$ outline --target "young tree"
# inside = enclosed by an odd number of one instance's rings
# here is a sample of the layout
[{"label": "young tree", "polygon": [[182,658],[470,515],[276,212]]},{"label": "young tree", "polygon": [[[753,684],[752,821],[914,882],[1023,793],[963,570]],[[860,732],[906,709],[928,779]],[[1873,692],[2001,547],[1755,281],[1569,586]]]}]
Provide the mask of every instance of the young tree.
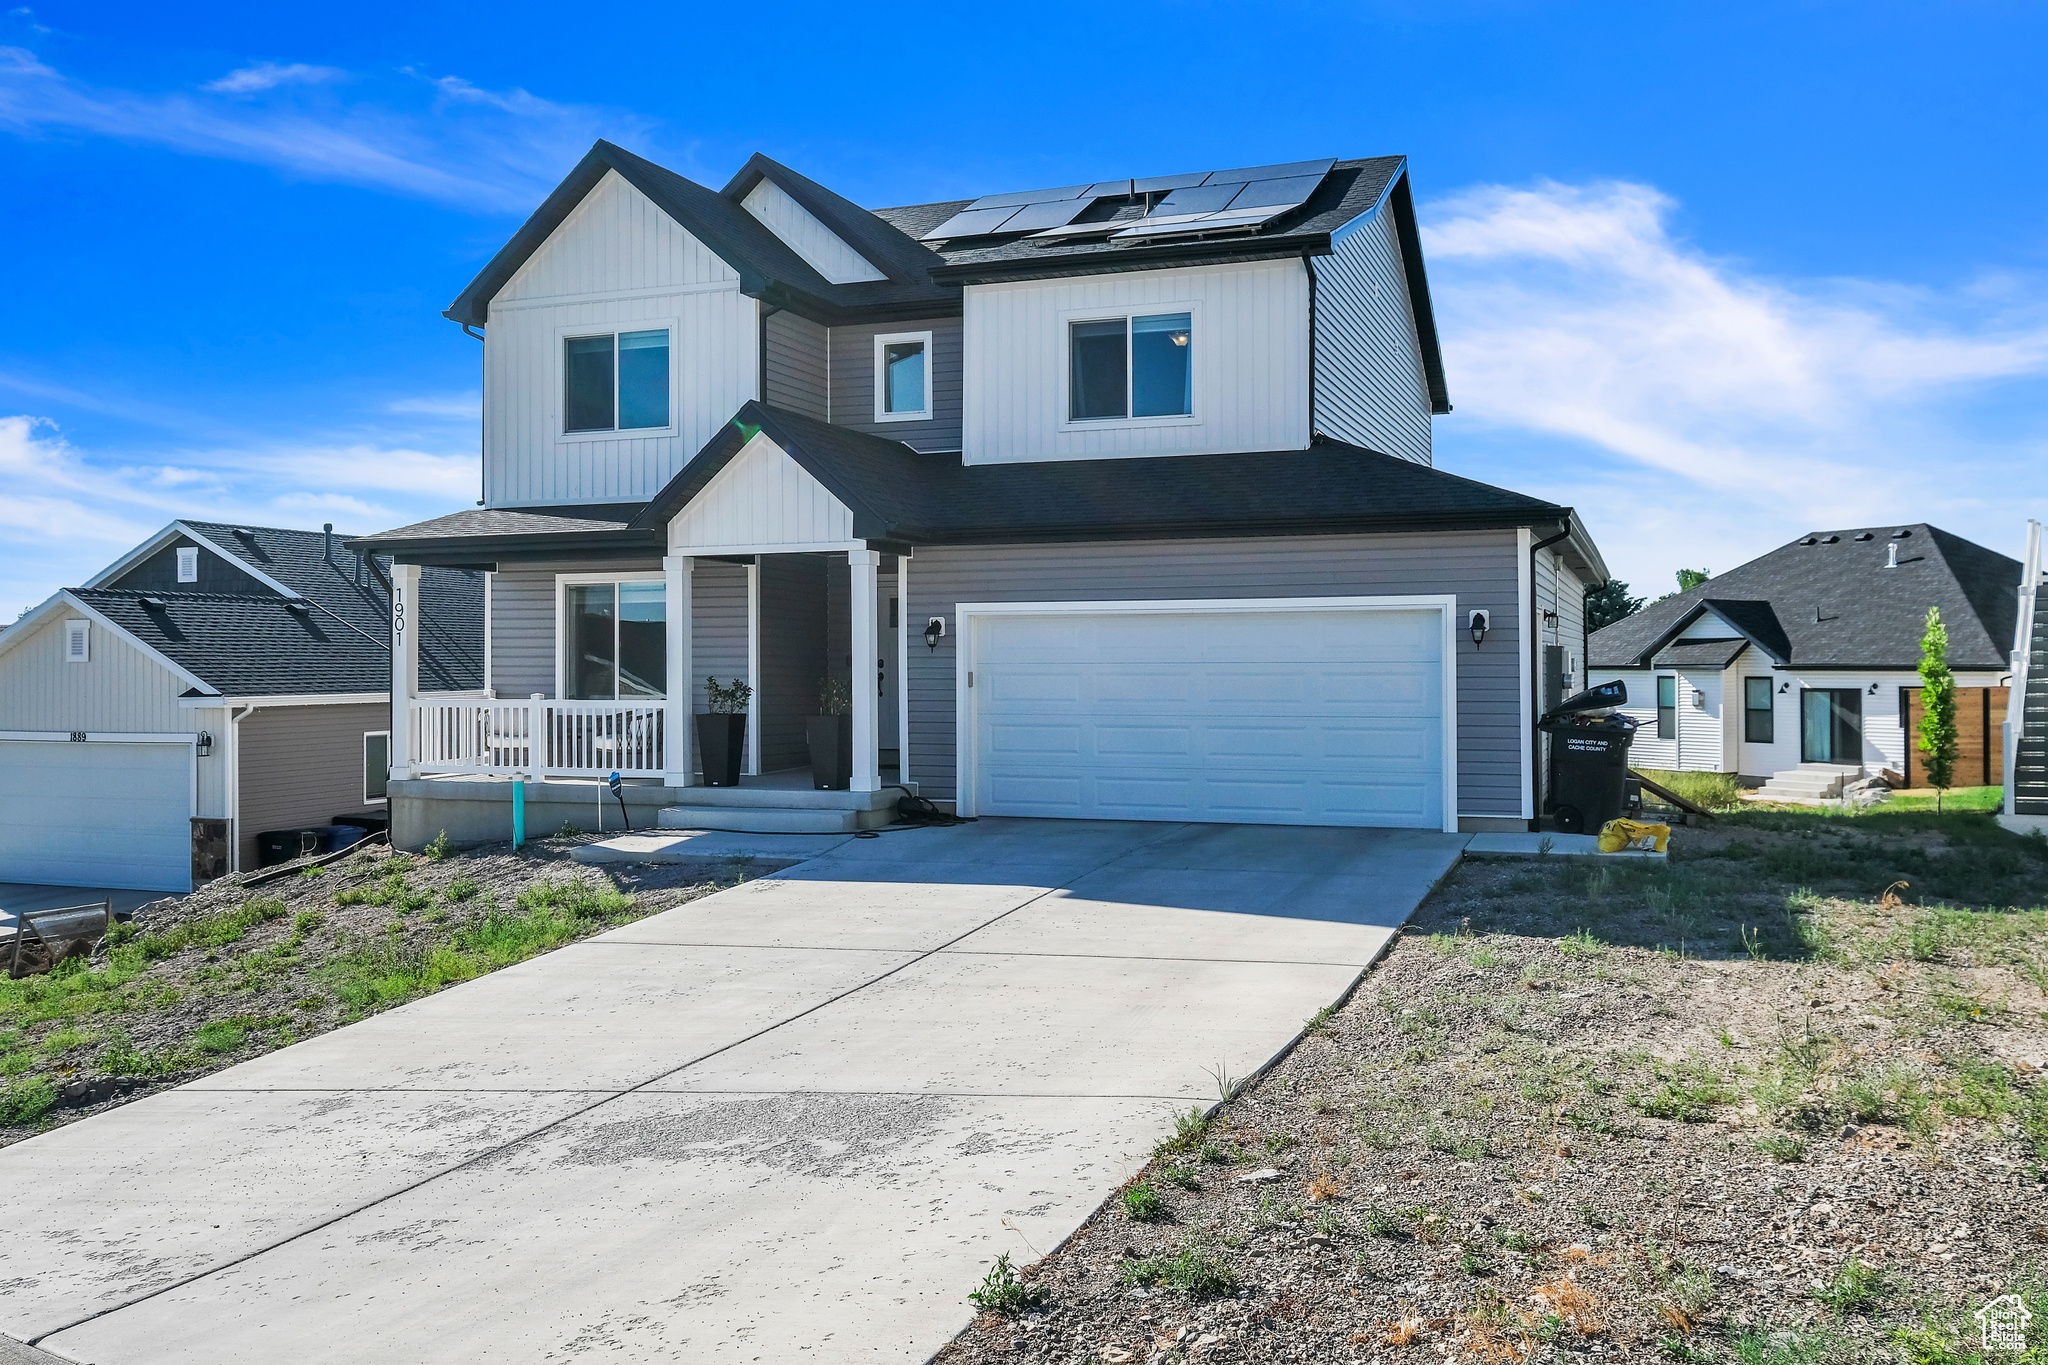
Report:
[{"label": "young tree", "polygon": [[1676,571],[1676,579],[1680,593],[1688,591],[1709,580],[1711,576],[1711,570],[1682,568]]},{"label": "young tree", "polygon": [[1959,747],[1955,708],[1955,680],[1947,660],[1948,634],[1937,608],[1929,608],[1918,671],[1922,682],[1923,713],[1919,730],[1918,748],[1924,756],[1929,785],[1936,788],[1938,813],[1945,790],[1950,786]]},{"label": "young tree", "polygon": [[1583,597],[1586,630],[1595,631],[1631,616],[1642,609],[1645,604],[1645,598],[1630,596],[1627,582],[1611,579],[1603,583],[1585,588]]}]

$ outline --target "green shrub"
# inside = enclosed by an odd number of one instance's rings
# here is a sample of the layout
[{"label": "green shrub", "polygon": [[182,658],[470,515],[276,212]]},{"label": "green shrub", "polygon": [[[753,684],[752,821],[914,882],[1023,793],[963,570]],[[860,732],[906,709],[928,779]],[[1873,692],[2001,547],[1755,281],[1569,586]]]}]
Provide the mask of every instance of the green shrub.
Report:
[{"label": "green shrub", "polygon": [[454,848],[447,831],[443,829],[423,849],[424,856],[431,861],[438,862],[447,858]]},{"label": "green shrub", "polygon": [[1045,1286],[1020,1278],[1011,1266],[1008,1252],[999,1255],[979,1287],[968,1295],[969,1300],[984,1311],[1013,1316],[1045,1305],[1050,1299],[1050,1292]]},{"label": "green shrub", "polygon": [[1155,1158],[1199,1152],[1208,1138],[1211,1124],[1199,1108],[1190,1108],[1187,1112],[1175,1116],[1173,1133],[1158,1142],[1152,1151]]},{"label": "green shrub", "polygon": [[1121,1200],[1126,1216],[1135,1221],[1150,1221],[1160,1216],[1164,1209],[1164,1203],[1157,1189],[1149,1183],[1141,1181],[1122,1191]]},{"label": "green shrub", "polygon": [[201,1026],[194,1037],[194,1043],[202,1051],[217,1055],[233,1052],[242,1046],[246,1038],[246,1028],[230,1020],[213,1020]]},{"label": "green shrub", "polygon": [[21,1125],[35,1122],[56,1105],[58,1097],[55,1087],[47,1077],[35,1076],[15,1083],[0,1091],[0,1124]]},{"label": "green shrub", "polygon": [[1125,1261],[1121,1273],[1126,1283],[1137,1285],[1161,1284],[1193,1297],[1214,1297],[1234,1291],[1237,1285],[1236,1275],[1221,1258],[1190,1240],[1175,1254]]}]

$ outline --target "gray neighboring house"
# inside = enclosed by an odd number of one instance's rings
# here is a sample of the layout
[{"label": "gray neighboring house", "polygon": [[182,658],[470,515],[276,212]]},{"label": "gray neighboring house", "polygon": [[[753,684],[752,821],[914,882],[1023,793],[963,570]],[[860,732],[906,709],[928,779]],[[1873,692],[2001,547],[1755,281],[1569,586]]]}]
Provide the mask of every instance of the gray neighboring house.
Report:
[{"label": "gray neighboring house", "polygon": [[[260,831],[329,823],[334,815],[384,808],[389,716],[388,564],[344,550],[333,533],[178,520],[80,587],[62,589],[0,634],[0,881],[177,891],[254,864]],[[483,580],[473,571],[434,570],[428,584],[429,618],[420,651],[423,687],[475,696],[483,684]]]},{"label": "gray neighboring house", "polygon": [[[504,837],[514,777],[527,780],[528,826],[595,822],[589,784],[619,771],[641,825],[820,832],[885,822],[899,784],[962,814],[1520,830],[1539,810],[1537,714],[1582,675],[1582,589],[1607,573],[1574,510],[1433,468],[1432,420],[1450,410],[1404,158],[1334,159],[1109,181],[870,211],[761,155],[714,190],[601,141],[446,312],[482,345],[484,505],[351,543],[393,558],[399,603],[432,566],[488,571],[491,697],[423,698],[412,681],[414,634],[394,619],[393,826],[396,839]],[[708,674],[753,684],[740,786],[705,788],[693,730]],[[805,727],[825,675],[852,682],[850,790],[812,790]]]}]

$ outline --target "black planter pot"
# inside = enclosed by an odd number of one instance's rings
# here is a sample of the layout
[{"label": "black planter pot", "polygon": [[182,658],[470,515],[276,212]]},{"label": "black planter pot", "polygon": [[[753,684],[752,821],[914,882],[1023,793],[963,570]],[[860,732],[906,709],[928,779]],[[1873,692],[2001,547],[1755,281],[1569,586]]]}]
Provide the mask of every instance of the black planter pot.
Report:
[{"label": "black planter pot", "polygon": [[710,786],[738,786],[741,769],[747,718],[745,714],[703,713],[695,716],[704,782]]},{"label": "black planter pot", "polygon": [[812,716],[807,718],[807,734],[815,790],[844,790],[849,786],[851,767],[851,717],[847,715],[833,716]]}]

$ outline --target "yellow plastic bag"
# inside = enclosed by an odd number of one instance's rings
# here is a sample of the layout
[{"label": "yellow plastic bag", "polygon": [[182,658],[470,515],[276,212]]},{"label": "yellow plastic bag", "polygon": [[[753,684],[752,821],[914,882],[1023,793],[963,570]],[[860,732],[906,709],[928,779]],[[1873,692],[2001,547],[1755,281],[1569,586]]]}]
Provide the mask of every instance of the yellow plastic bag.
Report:
[{"label": "yellow plastic bag", "polygon": [[1598,838],[1598,850],[1603,853],[1618,853],[1630,849],[1665,852],[1670,831],[1668,825],[1639,822],[1626,819],[1614,819],[1602,826]]}]

